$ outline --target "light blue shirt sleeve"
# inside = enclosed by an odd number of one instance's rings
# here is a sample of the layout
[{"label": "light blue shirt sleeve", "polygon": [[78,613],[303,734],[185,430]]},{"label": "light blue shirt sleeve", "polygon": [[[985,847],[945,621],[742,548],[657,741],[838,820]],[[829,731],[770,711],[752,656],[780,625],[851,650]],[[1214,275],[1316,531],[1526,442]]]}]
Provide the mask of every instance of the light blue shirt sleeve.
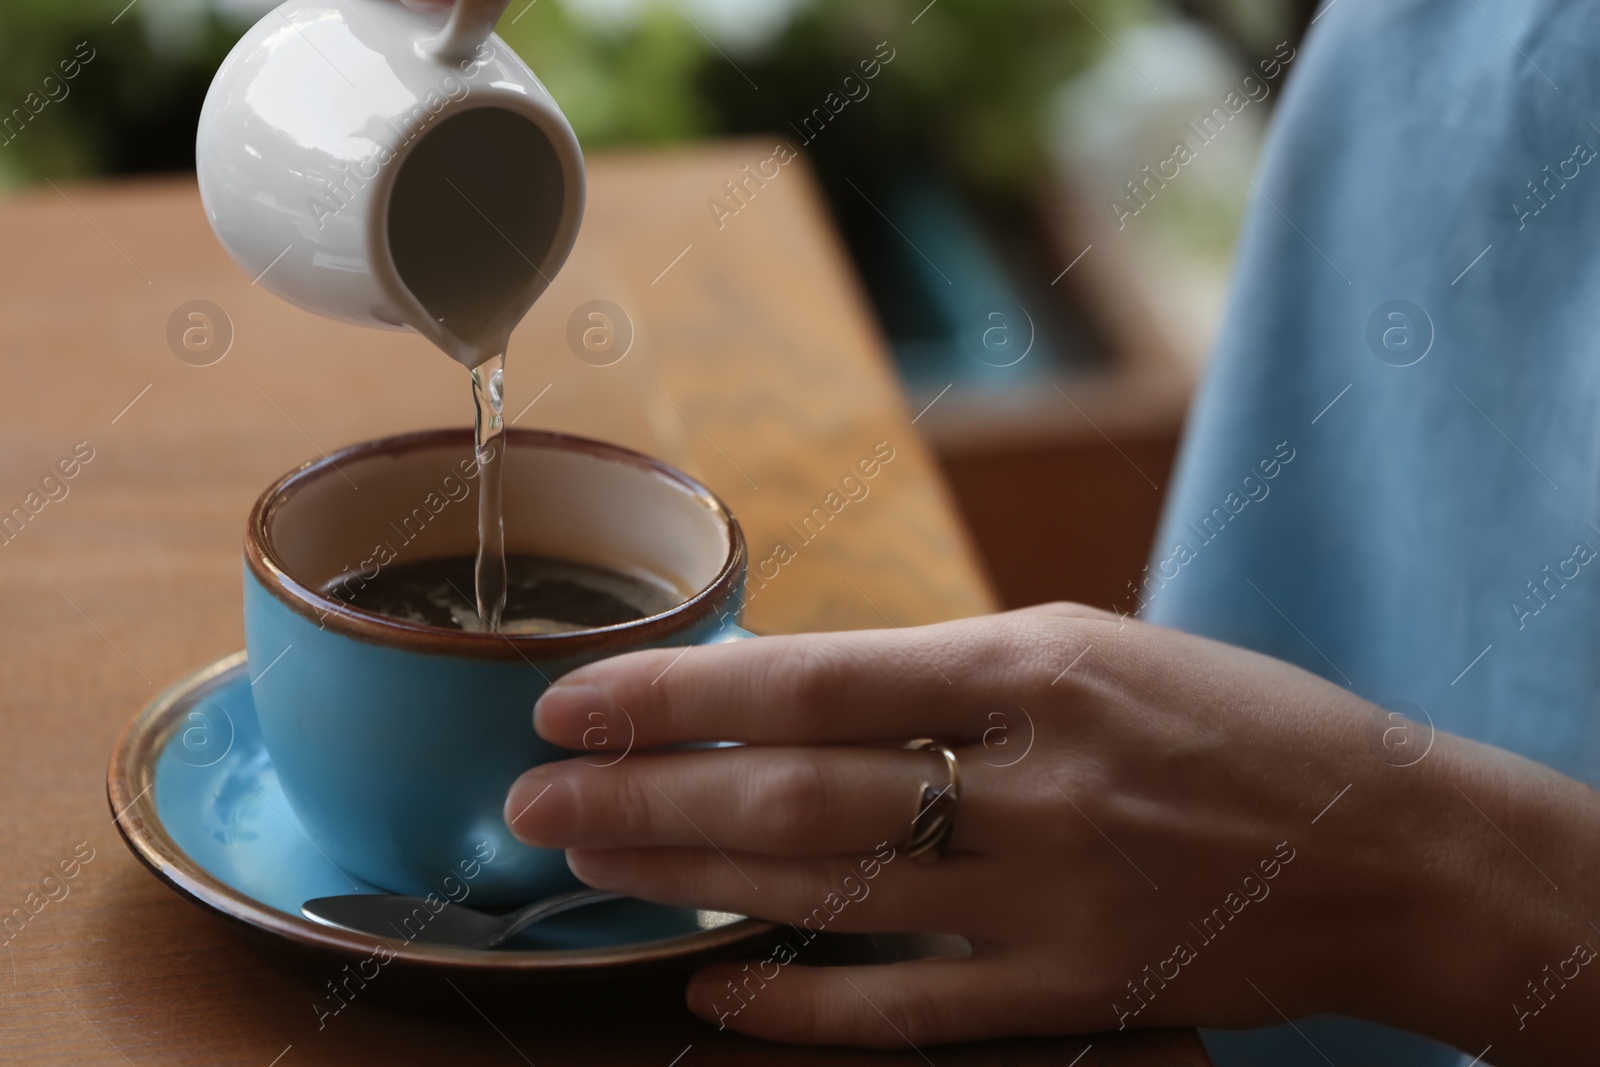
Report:
[{"label": "light blue shirt sleeve", "polygon": [[[1143,618],[1284,658],[1418,721],[1418,744],[1428,725],[1516,751],[1582,781],[1600,784],[1600,519],[1595,506],[1600,451],[1600,5],[1574,0],[1335,0],[1324,8],[1290,72],[1238,248],[1234,286],[1211,368],[1194,408],[1151,562],[1138,592]],[[1218,1065],[1464,1065],[1474,1057],[1351,1020],[1316,1019],[1261,1032],[1206,1035]],[[1380,746],[1373,758],[1404,762]],[[1481,818],[1463,801],[1461,819]]]}]

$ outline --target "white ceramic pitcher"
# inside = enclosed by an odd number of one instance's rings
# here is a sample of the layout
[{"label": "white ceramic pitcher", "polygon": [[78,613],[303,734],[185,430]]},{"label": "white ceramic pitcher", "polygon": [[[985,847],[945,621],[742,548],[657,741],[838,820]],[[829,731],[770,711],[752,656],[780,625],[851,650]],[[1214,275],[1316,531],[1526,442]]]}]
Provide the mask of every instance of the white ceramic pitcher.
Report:
[{"label": "white ceramic pitcher", "polygon": [[579,145],[566,119],[534,73],[491,31],[508,0],[461,0],[434,12],[414,10],[395,0],[288,0],[248,31],[219,68],[205,101],[198,128],[196,157],[201,196],[208,218],[225,248],[258,284],[317,314],[370,326],[415,329],[459,362],[472,367],[519,321],[565,260],[577,235],[584,202],[584,167]]}]

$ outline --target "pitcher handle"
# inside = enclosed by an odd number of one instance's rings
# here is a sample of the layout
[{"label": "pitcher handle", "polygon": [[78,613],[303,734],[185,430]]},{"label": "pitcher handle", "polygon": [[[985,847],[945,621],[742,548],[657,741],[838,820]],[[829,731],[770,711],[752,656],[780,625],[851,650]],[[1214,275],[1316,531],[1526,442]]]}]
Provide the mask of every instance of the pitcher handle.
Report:
[{"label": "pitcher handle", "polygon": [[492,33],[499,18],[510,0],[455,0],[447,24],[439,34],[422,42],[422,48],[444,62],[459,63],[471,58]]}]

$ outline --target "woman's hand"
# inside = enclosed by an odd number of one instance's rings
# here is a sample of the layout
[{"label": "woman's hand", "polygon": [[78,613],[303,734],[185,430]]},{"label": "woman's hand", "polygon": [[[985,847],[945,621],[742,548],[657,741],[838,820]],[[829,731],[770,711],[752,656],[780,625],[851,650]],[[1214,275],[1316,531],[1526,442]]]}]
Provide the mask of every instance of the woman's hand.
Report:
[{"label": "woman's hand", "polygon": [[[1600,845],[1600,815],[1588,791],[1538,766],[1410,724],[1300,669],[1245,651],[1066,604],[916,629],[767,638],[730,645],[631,653],[565,675],[539,702],[534,722],[542,737],[593,756],[534,768],[514,785],[505,810],[516,834],[531,844],[568,849],[571,868],[585,883],[661,902],[740,912],[796,927],[787,949],[754,964],[713,965],[690,983],[690,1008],[718,1024],[776,1040],[883,1046],[1167,1025],[1258,1026],[1323,1010],[1366,1016],[1458,1041],[1549,1047],[1582,996],[1518,1020],[1511,1001],[1585,936],[1600,871],[1554,854],[1575,818]],[[815,931],[959,933],[974,947],[970,958],[847,968],[807,968],[804,947]],[[926,865],[899,852],[926,783],[945,785],[943,759],[899,747],[914,737],[935,737],[958,752],[963,781],[953,841],[941,861]],[[747,743],[739,748],[657,751],[664,746],[723,739]],[[1513,853],[1501,831],[1543,858],[1542,872]],[[1560,900],[1546,883],[1556,866],[1571,888]]]}]

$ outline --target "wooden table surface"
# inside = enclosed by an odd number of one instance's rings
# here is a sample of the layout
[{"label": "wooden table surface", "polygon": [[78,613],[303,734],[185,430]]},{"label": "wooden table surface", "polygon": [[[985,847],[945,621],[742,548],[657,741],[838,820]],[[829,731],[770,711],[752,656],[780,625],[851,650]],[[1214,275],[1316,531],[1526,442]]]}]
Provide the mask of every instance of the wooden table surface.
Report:
[{"label": "wooden table surface", "polygon": [[[364,330],[311,317],[256,287],[227,258],[208,229],[191,179],[39,189],[0,202],[0,516],[20,505],[30,518],[0,541],[0,916],[20,906],[30,917],[0,955],[0,1061],[9,1064],[232,1064],[639,1063],[665,1067],[690,1044],[681,1067],[717,1062],[924,1063],[919,1053],[851,1053],[765,1047],[703,1025],[682,1010],[677,986],[593,988],[557,1013],[497,1005],[491,1021],[446,991],[421,1009],[357,1003],[319,1033],[308,984],[267,953],[158,883],[124,848],[104,803],[105,758],[128,717],[176,676],[242,647],[239,545],[247,507],[272,478],[316,454],[368,437],[470,420],[466,373],[413,335]],[[875,327],[803,162],[792,163],[720,231],[705,204],[726,179],[771,154],[764,143],[737,143],[690,151],[592,160],[588,215],[573,259],[512,340],[506,408],[522,424],[599,436],[653,453],[695,474],[725,498],[744,523],[757,565],[785,541],[795,552],[752,597],[748,623],[761,632],[913,625],[990,611],[993,597],[901,397]],[[589,299],[609,299],[631,318],[636,341],[622,362],[603,368],[581,360],[567,343],[569,317]],[[169,316],[197,298],[222,307],[234,331],[226,358],[205,368],[179,361],[167,342]],[[862,501],[852,503],[810,544],[792,529],[880,441],[895,451]],[[1094,1038],[1090,1064],[1204,1064],[1194,1035]],[[938,1064],[1069,1063],[1091,1038],[926,1050]],[[44,878],[74,854],[93,854],[59,900],[43,898]],[[44,480],[73,451],[80,463],[70,481]]]}]

